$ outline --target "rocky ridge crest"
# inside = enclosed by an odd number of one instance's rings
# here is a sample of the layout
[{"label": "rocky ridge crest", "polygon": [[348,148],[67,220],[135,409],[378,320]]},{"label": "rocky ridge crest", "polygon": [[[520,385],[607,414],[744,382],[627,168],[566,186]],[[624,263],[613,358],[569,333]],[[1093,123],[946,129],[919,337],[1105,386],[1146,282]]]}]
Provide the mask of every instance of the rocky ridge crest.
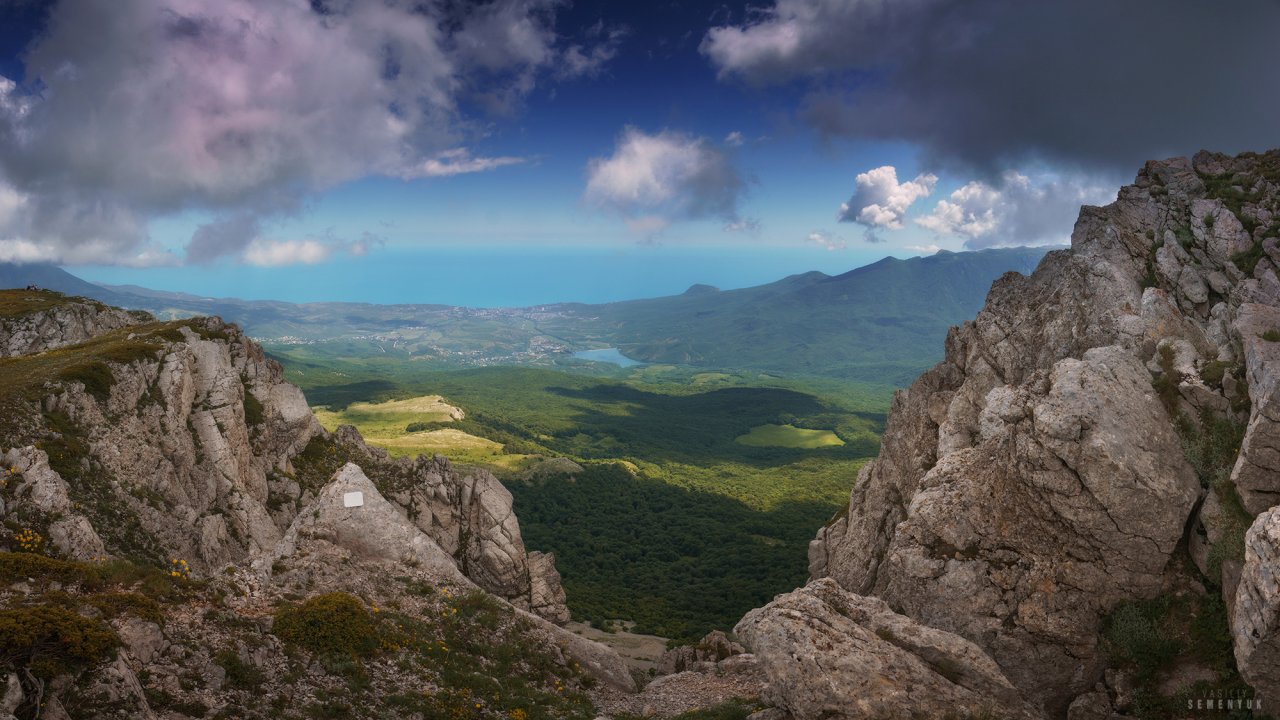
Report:
[{"label": "rocky ridge crest", "polygon": [[[736,631],[764,663],[774,701],[798,718],[871,716],[837,708],[841,702],[890,702],[907,675],[870,690],[853,681],[815,688],[793,665],[768,660],[770,652],[856,667],[887,651],[866,633],[865,613],[920,625],[978,649],[984,658],[955,661],[1014,694],[985,693],[996,716],[1103,717],[1132,708],[1133,665],[1126,660],[1120,616],[1156,629],[1169,618],[1142,615],[1187,606],[1193,620],[1221,607],[1217,638],[1234,637],[1235,667],[1211,667],[1182,655],[1151,671],[1165,683],[1142,701],[1177,705],[1191,692],[1243,682],[1264,699],[1280,698],[1280,595],[1274,582],[1280,550],[1280,516],[1271,511],[1280,490],[1280,435],[1276,410],[1280,324],[1280,151],[1232,157],[1209,153],[1148,164],[1108,207],[1083,207],[1068,250],[1049,253],[1030,277],[1011,272],[995,282],[977,319],[950,331],[944,360],[894,397],[879,457],[862,470],[847,509],[820,530],[810,548],[811,585],[745,617]],[[813,650],[821,632],[797,630],[796,623],[838,628],[844,616],[859,626],[840,629],[835,651]]]}]

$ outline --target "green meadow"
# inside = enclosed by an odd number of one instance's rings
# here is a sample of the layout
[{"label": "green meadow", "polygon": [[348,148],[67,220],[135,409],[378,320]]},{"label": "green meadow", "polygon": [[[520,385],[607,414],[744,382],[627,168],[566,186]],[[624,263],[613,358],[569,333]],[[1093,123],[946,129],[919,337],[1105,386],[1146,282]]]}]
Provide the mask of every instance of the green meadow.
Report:
[{"label": "green meadow", "polygon": [[736,442],[746,445],[760,447],[779,447],[812,449],[843,445],[844,441],[832,431],[798,428],[789,424],[780,425],[768,424],[754,427],[751,431],[735,439]]}]

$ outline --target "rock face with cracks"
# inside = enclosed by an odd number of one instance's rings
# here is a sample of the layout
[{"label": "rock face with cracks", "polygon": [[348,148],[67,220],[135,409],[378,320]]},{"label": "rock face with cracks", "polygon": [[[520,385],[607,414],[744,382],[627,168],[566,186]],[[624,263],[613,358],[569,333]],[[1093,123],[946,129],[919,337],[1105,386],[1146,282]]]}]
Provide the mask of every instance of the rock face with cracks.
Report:
[{"label": "rock face with cracks", "polygon": [[1275,405],[1280,335],[1280,151],[1231,157],[1207,153],[1148,164],[1110,206],[1082,208],[1069,251],[1052,251],[1029,278],[1010,273],[995,283],[978,318],[951,331],[944,360],[894,397],[879,456],[862,470],[847,510],[819,531],[809,550],[811,578],[827,578],[852,593],[881,599],[916,622],[962,637],[979,647],[1038,712],[1061,718],[1073,704],[1091,707],[1110,660],[1099,638],[1104,618],[1123,603],[1168,594],[1192,558],[1211,591],[1220,585],[1234,632],[1239,671],[1261,694],[1280,698],[1280,685],[1269,667],[1280,598],[1269,579],[1278,569],[1263,514],[1249,531],[1246,558],[1242,531],[1280,499],[1280,442]]},{"label": "rock face with cracks", "polygon": [[884,601],[848,593],[830,579],[820,579],[747,614],[735,627],[735,633],[756,650],[756,659],[769,681],[763,699],[798,718],[935,717],[946,711],[959,717],[989,714],[996,717],[1033,718],[1037,716],[993,660],[976,645],[954,634],[928,627],[892,611]]}]

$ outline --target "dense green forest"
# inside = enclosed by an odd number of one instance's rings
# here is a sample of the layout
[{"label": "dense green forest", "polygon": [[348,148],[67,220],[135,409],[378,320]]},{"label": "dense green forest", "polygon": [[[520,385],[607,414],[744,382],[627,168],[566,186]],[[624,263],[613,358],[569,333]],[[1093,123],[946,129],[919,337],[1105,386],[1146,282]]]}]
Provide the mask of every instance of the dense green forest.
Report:
[{"label": "dense green forest", "polygon": [[806,546],[816,528],[815,519],[830,516],[832,505],[821,502],[783,502],[767,513],[721,495],[678,488],[631,472],[619,463],[593,463],[572,477],[563,474],[533,483],[509,483],[528,546],[554,552],[575,619],[590,621],[598,626],[611,619],[623,618],[636,621],[636,631],[692,641],[714,628],[730,629],[746,611],[764,604],[776,594],[801,585],[807,574]]},{"label": "dense green forest", "polygon": [[[450,428],[500,443],[503,456],[477,462],[496,473],[511,491],[528,548],[555,552],[574,618],[600,624],[610,620],[634,620],[637,631],[690,641],[715,628],[729,629],[745,611],[804,582],[807,544],[816,530],[843,506],[861,465],[876,453],[887,397],[879,388],[843,384],[837,393],[796,381],[721,373],[654,376],[643,369],[606,376],[514,367],[408,373],[364,379],[364,364],[298,367],[285,358],[288,375],[303,385],[311,403],[337,409],[358,401],[378,401],[424,394],[440,395],[466,412],[464,420],[413,423],[415,433]],[[779,426],[830,432],[840,442],[793,448]],[[583,466],[582,472],[540,471],[544,458],[569,458]],[[755,444],[761,437],[780,436],[778,446]]]}]

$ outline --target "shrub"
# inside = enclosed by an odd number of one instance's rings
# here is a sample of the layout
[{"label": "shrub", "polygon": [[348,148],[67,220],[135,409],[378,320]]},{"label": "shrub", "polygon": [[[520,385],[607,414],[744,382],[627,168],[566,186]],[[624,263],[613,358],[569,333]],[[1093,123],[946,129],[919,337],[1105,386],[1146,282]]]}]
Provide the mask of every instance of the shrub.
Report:
[{"label": "shrub", "polygon": [[232,688],[248,690],[256,688],[265,681],[265,676],[258,668],[242,659],[239,654],[231,650],[225,650],[220,652],[214,657],[214,661],[226,671],[226,680]]},{"label": "shrub", "polygon": [[88,599],[89,603],[103,613],[105,617],[113,618],[125,613],[142,619],[159,624],[163,619],[159,603],[149,597],[133,592],[109,592],[92,595]]},{"label": "shrub", "polygon": [[1233,254],[1230,259],[1245,275],[1251,277],[1257,264],[1264,255],[1264,250],[1261,242],[1255,242],[1249,249]]},{"label": "shrub", "polygon": [[1152,379],[1153,387],[1161,401],[1171,416],[1177,416],[1179,412],[1179,393],[1178,386],[1182,379],[1182,375],[1174,368],[1175,356],[1175,351],[1171,345],[1164,345],[1159,348],[1159,355],[1158,364],[1160,368],[1160,373]]},{"label": "shrub", "polygon": [[367,656],[378,648],[378,639],[375,622],[359,599],[346,593],[334,592],[315,596],[296,606],[283,606],[275,613],[272,632],[282,639],[321,655]]},{"label": "shrub", "polygon": [[71,583],[83,580],[93,575],[94,568],[84,563],[66,561],[28,553],[16,553],[0,552],[0,582],[8,583],[25,581],[30,578],[45,582],[52,581]]},{"label": "shrub", "polygon": [[1202,487],[1210,487],[1220,475],[1228,476],[1237,459],[1246,428],[1228,417],[1216,417],[1206,413],[1201,416],[1198,424],[1185,414],[1178,415],[1175,426],[1179,434],[1185,457],[1192,466],[1201,482]]},{"label": "shrub", "polygon": [[1259,336],[1262,339],[1269,342],[1280,342],[1280,330],[1272,329],[1266,331]]},{"label": "shrub", "polygon": [[1185,249],[1189,249],[1195,245],[1195,238],[1189,226],[1181,226],[1175,229],[1175,235],[1180,245]]},{"label": "shrub", "polygon": [[87,392],[100,402],[106,401],[115,382],[115,378],[109,366],[102,362],[90,362],[85,364],[75,365],[62,370],[57,374],[61,380],[79,382],[83,384]]},{"label": "shrub", "polygon": [[263,405],[250,390],[245,386],[243,394],[243,406],[246,424],[252,427],[262,424],[265,418]]},{"label": "shrub", "polygon": [[1228,372],[1237,366],[1233,363],[1225,361],[1214,360],[1207,363],[1201,368],[1200,374],[1205,383],[1216,388],[1221,388],[1223,379]]},{"label": "shrub", "polygon": [[1168,637],[1160,623],[1167,610],[1162,598],[1149,601],[1132,601],[1121,604],[1105,623],[1103,635],[1107,643],[1108,650],[1114,659],[1135,667],[1140,682],[1146,682],[1172,663],[1178,653],[1179,645],[1176,640]]},{"label": "shrub", "polygon": [[106,658],[120,643],[118,636],[107,626],[99,620],[87,618],[61,607],[44,605],[4,610],[0,610],[0,665],[13,666],[29,666],[36,675],[47,678],[96,663]]}]

